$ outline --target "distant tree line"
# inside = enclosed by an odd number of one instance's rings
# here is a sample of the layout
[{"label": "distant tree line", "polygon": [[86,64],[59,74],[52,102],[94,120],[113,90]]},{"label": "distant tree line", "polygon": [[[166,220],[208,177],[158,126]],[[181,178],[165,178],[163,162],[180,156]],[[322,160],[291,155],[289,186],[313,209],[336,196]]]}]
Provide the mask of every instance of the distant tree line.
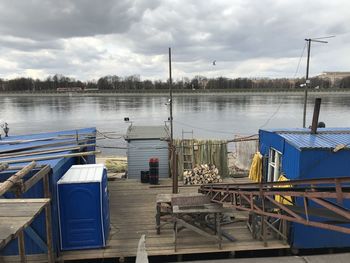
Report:
[{"label": "distant tree line", "polygon": [[[9,92],[56,92],[62,88],[78,88],[85,91],[114,92],[142,91],[153,90],[165,90],[169,88],[168,82],[159,80],[152,81],[150,80],[141,80],[138,75],[134,75],[125,77],[121,77],[114,75],[105,76],[100,78],[96,81],[89,81],[85,82],[61,75],[50,76],[44,80],[28,78],[18,78],[7,80],[0,79],[0,91]],[[306,79],[300,78],[295,79],[281,78],[272,79],[268,78],[234,78],[236,79],[222,77],[214,78],[207,78],[203,76],[196,76],[193,78],[183,78],[173,82],[173,89],[176,90],[261,90],[279,90],[299,89],[303,87]],[[350,77],[346,77],[333,83],[328,79],[316,77],[311,79],[310,88],[322,89],[337,88],[343,89],[350,88]]]}]

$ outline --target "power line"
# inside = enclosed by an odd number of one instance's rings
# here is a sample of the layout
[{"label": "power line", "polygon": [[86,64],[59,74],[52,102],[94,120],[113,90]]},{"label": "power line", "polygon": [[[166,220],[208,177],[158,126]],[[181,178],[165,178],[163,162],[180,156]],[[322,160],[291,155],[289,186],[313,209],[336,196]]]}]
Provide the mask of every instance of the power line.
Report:
[{"label": "power line", "polygon": [[[266,126],[276,115],[279,111],[284,101],[282,100],[279,104],[276,109],[268,119],[266,120],[264,124],[259,127],[259,129],[260,129]],[[293,78],[295,78],[299,70],[302,58],[304,54],[307,45],[306,41],[304,45],[304,46],[300,55],[296,70],[294,74]]]},{"label": "power line", "polygon": [[299,58],[298,64],[294,75],[293,78],[295,78],[299,70],[302,58],[304,54],[306,46],[307,46],[307,43],[305,42],[303,49]]},{"label": "power line", "polygon": [[283,99],[279,104],[278,106],[271,116],[266,120],[264,124],[259,127],[259,129],[260,129],[266,126],[275,116],[279,111],[283,103]]}]

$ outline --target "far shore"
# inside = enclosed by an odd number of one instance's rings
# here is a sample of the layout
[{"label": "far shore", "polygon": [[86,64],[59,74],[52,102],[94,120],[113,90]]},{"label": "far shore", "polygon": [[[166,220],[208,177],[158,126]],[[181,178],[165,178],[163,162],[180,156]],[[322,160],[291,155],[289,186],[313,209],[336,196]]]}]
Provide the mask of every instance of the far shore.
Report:
[{"label": "far shore", "polygon": [[[146,92],[141,90],[136,92],[67,92],[63,93],[35,92],[0,92],[0,97],[65,97],[107,97],[130,96],[134,97],[139,96],[168,96],[169,92],[164,90],[156,92]],[[247,91],[239,90],[222,90],[212,91],[214,90],[206,91],[202,90],[198,91],[176,90],[178,91],[173,91],[173,96],[204,95],[202,96],[225,95],[270,95],[274,95],[279,96],[283,94],[294,95],[299,95],[299,96],[304,94],[304,90],[251,90]],[[335,89],[331,90],[309,90],[308,93],[315,95],[338,95],[340,96],[346,94],[346,95],[350,94],[350,89],[343,90]]]}]

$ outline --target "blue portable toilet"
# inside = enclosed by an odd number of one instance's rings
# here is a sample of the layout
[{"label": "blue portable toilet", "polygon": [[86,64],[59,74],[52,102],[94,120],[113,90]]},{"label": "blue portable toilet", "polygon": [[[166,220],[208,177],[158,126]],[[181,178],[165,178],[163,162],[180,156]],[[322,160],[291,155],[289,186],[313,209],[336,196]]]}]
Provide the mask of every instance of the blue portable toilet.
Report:
[{"label": "blue portable toilet", "polygon": [[110,219],[109,216],[109,202],[107,186],[107,173],[103,164],[92,164],[90,165],[73,165],[57,183],[57,189],[59,212],[60,244],[61,250],[71,250],[97,248],[105,247],[109,232]]}]

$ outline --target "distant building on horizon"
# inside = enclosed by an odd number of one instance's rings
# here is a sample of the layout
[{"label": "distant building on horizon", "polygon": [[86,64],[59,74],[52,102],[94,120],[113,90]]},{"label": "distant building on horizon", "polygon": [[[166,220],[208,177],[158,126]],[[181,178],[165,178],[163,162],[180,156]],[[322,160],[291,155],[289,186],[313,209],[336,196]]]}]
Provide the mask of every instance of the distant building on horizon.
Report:
[{"label": "distant building on horizon", "polygon": [[85,90],[81,87],[59,87],[55,90],[58,92],[82,92]]},{"label": "distant building on horizon", "polygon": [[331,82],[331,86],[334,86],[338,84],[343,78],[350,77],[350,71],[330,71],[326,71],[317,76],[322,79],[327,79]]}]

